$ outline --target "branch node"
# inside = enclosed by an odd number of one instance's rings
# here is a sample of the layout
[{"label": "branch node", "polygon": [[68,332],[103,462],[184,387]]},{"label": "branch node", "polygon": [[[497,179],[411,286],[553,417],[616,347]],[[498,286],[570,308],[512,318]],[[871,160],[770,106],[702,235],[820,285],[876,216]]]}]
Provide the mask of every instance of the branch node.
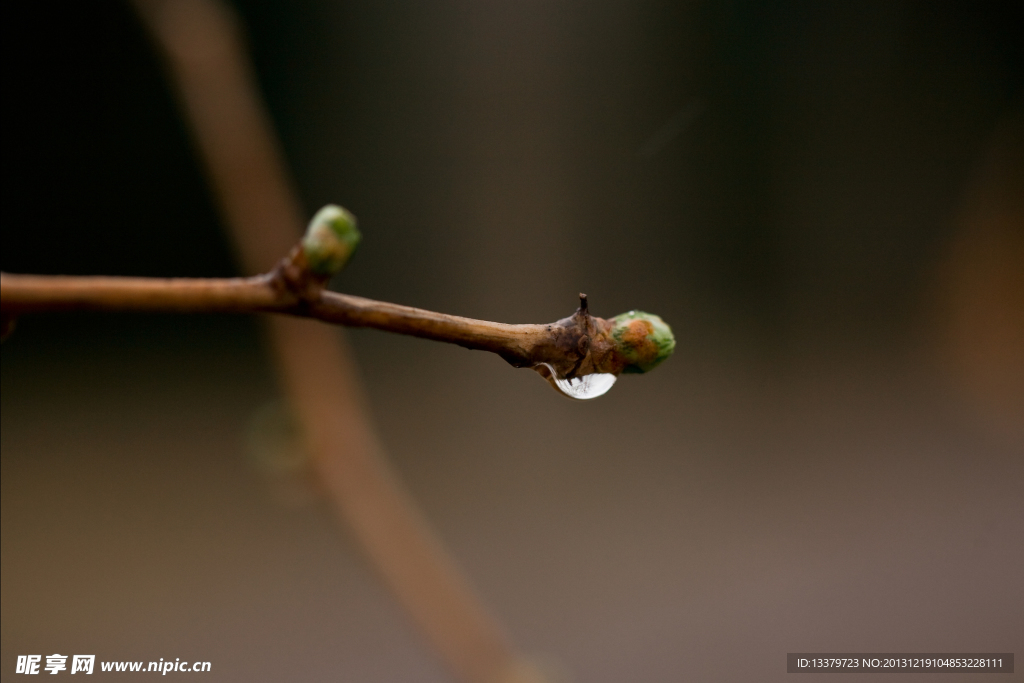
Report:
[{"label": "branch node", "polygon": [[271,283],[278,291],[290,294],[307,303],[317,300],[330,279],[330,275],[319,275],[310,269],[302,243],[294,247],[288,255],[278,263],[271,274]]},{"label": "branch node", "polygon": [[316,301],[332,276],[343,269],[361,240],[354,216],[338,205],[327,205],[318,211],[311,220],[303,238],[277,266],[273,272],[273,281],[278,288],[294,294],[301,301],[308,303]]}]

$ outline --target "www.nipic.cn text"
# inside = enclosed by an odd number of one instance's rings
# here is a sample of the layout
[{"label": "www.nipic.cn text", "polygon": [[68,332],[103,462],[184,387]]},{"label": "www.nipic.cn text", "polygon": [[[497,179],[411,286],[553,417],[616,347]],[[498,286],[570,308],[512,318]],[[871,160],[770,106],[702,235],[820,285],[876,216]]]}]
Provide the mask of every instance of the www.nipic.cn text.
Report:
[{"label": "www.nipic.cn text", "polygon": [[[94,674],[96,655],[62,655],[56,653],[52,655],[18,655],[15,673],[33,675],[44,673],[54,675],[62,672],[90,674]],[[161,659],[157,661],[100,661],[99,670],[103,672],[151,672],[165,674],[176,672],[211,672],[211,661],[181,661],[179,657],[172,661]]]}]

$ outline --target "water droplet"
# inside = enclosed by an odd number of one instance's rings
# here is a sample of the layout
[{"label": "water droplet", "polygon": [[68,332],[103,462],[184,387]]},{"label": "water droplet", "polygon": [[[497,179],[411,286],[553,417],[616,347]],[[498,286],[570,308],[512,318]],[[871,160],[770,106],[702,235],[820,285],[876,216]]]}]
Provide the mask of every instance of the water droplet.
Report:
[{"label": "water droplet", "polygon": [[580,377],[576,377],[570,380],[554,378],[555,386],[568,396],[575,399],[589,399],[598,397],[608,392],[617,380],[616,375],[605,373],[595,373]]},{"label": "water droplet", "polygon": [[597,373],[574,378],[570,380],[559,377],[550,365],[543,363],[533,367],[542,376],[555,388],[571,398],[578,399],[586,399],[595,398],[604,394],[613,386],[617,378],[615,374]]}]

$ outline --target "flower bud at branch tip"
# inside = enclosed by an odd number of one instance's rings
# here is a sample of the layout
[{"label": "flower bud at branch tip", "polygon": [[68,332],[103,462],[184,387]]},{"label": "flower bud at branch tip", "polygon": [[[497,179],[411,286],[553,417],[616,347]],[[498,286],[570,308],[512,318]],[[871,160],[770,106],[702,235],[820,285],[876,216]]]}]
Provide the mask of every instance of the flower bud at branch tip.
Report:
[{"label": "flower bud at branch tip", "polygon": [[628,363],[622,371],[626,373],[646,373],[671,356],[675,347],[675,338],[670,328],[659,316],[639,311],[629,311],[611,319],[612,326],[611,335],[619,352]]},{"label": "flower bud at branch tip", "polygon": [[318,211],[310,222],[302,241],[302,249],[309,268],[314,273],[321,276],[331,276],[342,270],[360,242],[361,236],[356,226],[356,218],[343,208],[335,205],[327,205]]}]

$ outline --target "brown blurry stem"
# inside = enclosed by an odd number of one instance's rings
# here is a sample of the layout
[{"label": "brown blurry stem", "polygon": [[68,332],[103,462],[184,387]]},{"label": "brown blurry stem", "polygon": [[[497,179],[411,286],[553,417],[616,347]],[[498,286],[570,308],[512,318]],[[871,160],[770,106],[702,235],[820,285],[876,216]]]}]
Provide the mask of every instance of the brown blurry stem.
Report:
[{"label": "brown blurry stem", "polygon": [[603,345],[611,345],[606,333],[611,323],[589,315],[585,296],[581,295],[581,307],[574,316],[549,324],[507,324],[466,318],[324,290],[308,272],[291,270],[291,276],[284,276],[293,260],[286,260],[271,273],[249,278],[213,279],[53,276],[0,274],[0,308],[5,316],[44,311],[79,310],[121,310],[206,313],[283,313],[351,327],[367,327],[494,352],[519,368],[547,363],[565,377],[580,373],[584,361],[589,361],[584,371],[620,372],[621,357],[610,350],[602,354],[596,351]]},{"label": "brown blurry stem", "polygon": [[[366,413],[353,362],[337,330],[295,318],[275,316],[267,322],[281,378],[306,433],[317,472],[338,515],[350,528],[369,559],[448,665],[464,681],[478,683],[515,680],[520,660],[513,646],[463,578],[392,471]],[[249,273],[266,272],[297,241],[302,227],[301,212],[254,79],[235,16],[218,0],[135,0],[135,6],[165,57],[166,64],[242,263]],[[362,302],[324,293],[321,301],[334,301],[338,304],[316,304],[354,316],[364,308]],[[258,278],[232,285],[269,305],[269,287]],[[357,314],[372,320],[372,311]]]}]

